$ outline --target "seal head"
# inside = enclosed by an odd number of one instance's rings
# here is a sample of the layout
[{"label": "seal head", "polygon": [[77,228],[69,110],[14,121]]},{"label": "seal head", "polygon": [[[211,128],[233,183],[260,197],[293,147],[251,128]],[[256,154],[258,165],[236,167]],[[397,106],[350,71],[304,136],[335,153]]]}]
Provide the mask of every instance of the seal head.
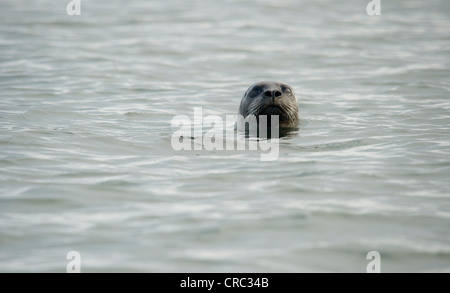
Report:
[{"label": "seal head", "polygon": [[266,114],[269,128],[270,126],[270,116],[277,115],[279,119],[279,128],[296,128],[299,122],[298,105],[296,97],[293,88],[286,84],[281,82],[271,81],[263,81],[250,86],[243,97],[241,101],[238,114],[246,118],[249,116],[255,116],[259,124],[259,116]]}]

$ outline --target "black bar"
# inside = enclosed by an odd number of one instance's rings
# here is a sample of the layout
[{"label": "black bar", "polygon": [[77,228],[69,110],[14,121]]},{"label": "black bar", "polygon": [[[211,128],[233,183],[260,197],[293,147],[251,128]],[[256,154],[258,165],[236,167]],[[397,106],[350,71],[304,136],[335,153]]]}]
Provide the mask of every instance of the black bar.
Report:
[{"label": "black bar", "polygon": [[64,288],[87,291],[98,289],[104,292],[109,289],[116,291],[120,288],[127,288],[127,293],[132,288],[143,288],[145,292],[181,292],[185,291],[208,292],[230,292],[234,290],[267,292],[271,291],[282,292],[305,292],[307,288],[334,291],[339,288],[355,289],[362,293],[367,289],[379,289],[381,293],[386,291],[386,279],[389,278],[389,288],[393,288],[391,284],[400,281],[404,289],[415,282],[406,282],[404,275],[400,274],[367,274],[363,273],[353,274],[310,274],[288,273],[149,273],[126,274],[116,273],[85,273],[77,274],[73,273],[51,274],[40,273],[32,274],[8,274],[0,274],[3,284],[13,281],[15,289],[20,291],[21,287],[31,285],[33,289],[43,288],[47,291],[53,289],[59,293]]}]

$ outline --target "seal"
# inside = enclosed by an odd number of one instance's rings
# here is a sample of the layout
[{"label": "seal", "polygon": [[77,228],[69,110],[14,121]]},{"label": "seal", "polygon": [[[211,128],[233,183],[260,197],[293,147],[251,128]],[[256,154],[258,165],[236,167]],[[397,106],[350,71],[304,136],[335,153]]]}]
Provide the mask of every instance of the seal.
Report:
[{"label": "seal", "polygon": [[267,121],[269,126],[271,125],[271,121],[270,117],[274,115],[279,116],[279,128],[296,128],[299,123],[299,113],[298,103],[293,88],[284,83],[275,81],[264,81],[251,85],[245,93],[241,101],[238,114],[244,117],[244,119],[250,116],[256,117],[259,125],[259,118],[262,114],[267,116]]}]

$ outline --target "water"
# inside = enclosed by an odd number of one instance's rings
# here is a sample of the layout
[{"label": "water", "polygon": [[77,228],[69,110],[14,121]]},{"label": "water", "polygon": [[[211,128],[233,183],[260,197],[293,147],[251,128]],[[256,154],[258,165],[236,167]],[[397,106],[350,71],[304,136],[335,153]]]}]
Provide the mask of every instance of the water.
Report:
[{"label": "water", "polygon": [[[382,16],[367,16],[366,1],[204,1],[182,0],[158,1],[82,1],[81,16],[66,15],[67,1],[32,1],[2,0],[0,10],[0,272],[66,272],[68,251],[79,251],[83,272],[366,272],[366,254],[373,249],[381,254],[381,272],[450,272],[450,59],[450,4],[446,1],[382,1]],[[302,122],[298,133],[281,140],[278,160],[260,162],[260,151],[174,151],[171,146],[173,116],[183,114],[193,117],[194,107],[202,107],[204,115],[236,115],[242,94],[252,83],[262,80],[282,80],[296,89]]]}]

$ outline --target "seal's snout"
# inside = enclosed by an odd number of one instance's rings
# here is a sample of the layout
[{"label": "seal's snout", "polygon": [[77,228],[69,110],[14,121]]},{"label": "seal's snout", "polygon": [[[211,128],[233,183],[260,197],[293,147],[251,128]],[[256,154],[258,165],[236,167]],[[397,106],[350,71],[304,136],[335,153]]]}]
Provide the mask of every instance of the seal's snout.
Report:
[{"label": "seal's snout", "polygon": [[281,97],[282,95],[281,91],[277,90],[268,90],[264,92],[264,95],[267,97],[272,98],[273,103],[274,102],[276,98]]}]

